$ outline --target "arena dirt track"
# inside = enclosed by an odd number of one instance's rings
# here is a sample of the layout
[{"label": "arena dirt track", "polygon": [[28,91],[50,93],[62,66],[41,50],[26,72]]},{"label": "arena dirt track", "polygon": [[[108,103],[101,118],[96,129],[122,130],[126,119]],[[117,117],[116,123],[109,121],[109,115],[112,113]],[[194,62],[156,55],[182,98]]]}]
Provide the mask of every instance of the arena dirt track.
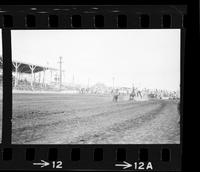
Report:
[{"label": "arena dirt track", "polygon": [[12,143],[17,144],[100,144],[140,144],[179,143],[180,138],[179,119],[179,115],[177,109],[177,102],[166,100],[154,100],[135,102],[121,99],[116,103],[112,102],[112,96],[83,95],[51,94],[13,94],[13,116]]}]

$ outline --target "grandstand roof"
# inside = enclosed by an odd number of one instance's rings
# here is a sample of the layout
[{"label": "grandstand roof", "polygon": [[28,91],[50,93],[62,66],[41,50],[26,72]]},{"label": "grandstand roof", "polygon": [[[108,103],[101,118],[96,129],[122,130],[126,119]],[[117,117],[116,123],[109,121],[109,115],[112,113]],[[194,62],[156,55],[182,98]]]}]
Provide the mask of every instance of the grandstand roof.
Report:
[{"label": "grandstand roof", "polygon": [[[46,70],[54,70],[54,71],[58,70],[58,69],[45,66],[34,64],[22,62],[14,60],[12,62],[12,69],[13,73],[15,70],[15,66],[13,65],[17,63],[20,64],[18,68],[18,72],[22,73],[26,73],[30,74],[31,72],[31,70],[29,66],[34,66],[35,68],[33,72],[35,73],[40,72]],[[0,68],[4,67],[3,66],[2,63],[3,65],[3,59],[4,58],[0,57]]]}]

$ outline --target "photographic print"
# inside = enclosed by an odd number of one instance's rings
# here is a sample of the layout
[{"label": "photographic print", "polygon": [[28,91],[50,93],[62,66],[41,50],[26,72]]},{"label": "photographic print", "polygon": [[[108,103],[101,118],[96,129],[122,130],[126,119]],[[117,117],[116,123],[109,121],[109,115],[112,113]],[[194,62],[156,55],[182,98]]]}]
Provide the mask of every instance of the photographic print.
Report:
[{"label": "photographic print", "polygon": [[[12,61],[13,69],[12,73],[13,97],[12,124],[12,143],[15,144],[180,144],[180,115],[179,111],[180,97],[180,29],[106,29],[100,30],[96,29],[94,30],[11,30],[12,46]],[[1,85],[1,96],[2,94],[2,83]]]}]

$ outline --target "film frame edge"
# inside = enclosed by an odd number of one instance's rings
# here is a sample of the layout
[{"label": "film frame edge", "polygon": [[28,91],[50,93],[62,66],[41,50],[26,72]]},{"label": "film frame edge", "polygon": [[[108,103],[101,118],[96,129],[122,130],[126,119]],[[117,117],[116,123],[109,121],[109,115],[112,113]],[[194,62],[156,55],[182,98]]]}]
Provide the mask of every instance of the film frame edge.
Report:
[{"label": "film frame edge", "polygon": [[[11,139],[12,133],[10,120],[12,115],[11,113],[11,109],[7,112],[5,102],[9,101],[12,102],[12,93],[10,89],[9,94],[3,93],[3,116],[1,152],[2,156],[2,169],[7,169],[7,164],[13,164],[12,169],[18,169],[22,168],[22,164],[16,164],[16,162],[26,162],[25,151],[26,148],[34,148],[36,154],[35,159],[28,162],[24,169],[41,169],[37,166],[33,166],[33,160],[35,164],[36,161],[43,160],[48,164],[49,162],[48,158],[49,149],[56,148],[58,153],[53,152],[49,154],[58,154],[57,160],[53,161],[51,167],[44,169],[50,169],[54,168],[59,169],[62,165],[61,169],[82,170],[94,169],[99,170],[120,170],[120,169],[112,166],[116,163],[116,150],[122,148],[129,150],[130,148],[134,154],[139,154],[139,150],[144,148],[149,149],[149,154],[156,165],[153,170],[157,171],[174,170],[180,171],[181,167],[182,133],[181,136],[181,144],[174,145],[169,144],[137,145],[132,144],[110,145],[103,144],[91,145],[45,145],[19,145],[11,144]],[[44,29],[84,29],[146,29],[150,29],[154,28],[159,29],[163,28],[163,27],[158,19],[156,23],[154,20],[158,14],[161,21],[160,14],[168,14],[165,10],[159,14],[157,13],[151,13],[152,9],[147,10],[147,8],[143,9],[143,5],[136,8],[134,12],[130,13],[131,7],[126,12],[126,6],[122,11],[121,15],[127,15],[127,26],[120,28],[115,20],[104,21],[104,26],[95,26],[94,22],[91,19],[91,15],[87,18],[85,13],[77,12],[62,12],[58,14],[61,19],[64,13],[70,16],[77,14],[86,18],[82,21],[83,27],[75,27],[69,23],[63,23],[63,20],[57,22],[57,27],[49,25],[49,19],[48,14],[55,15],[55,12],[51,13],[52,11],[45,13],[36,13],[30,10],[21,15],[16,12],[16,16],[10,12],[5,16],[14,16],[13,18],[13,22],[9,22],[5,25],[3,25],[3,19],[1,23],[3,43],[3,60],[6,65],[3,65],[3,72],[7,76],[3,78],[3,90],[8,87],[11,88],[12,84],[9,85],[5,84],[5,79],[7,82],[12,75],[11,71],[5,73],[5,69],[9,70],[12,67],[9,65],[11,58],[11,35],[11,31],[14,30],[29,29],[27,30]],[[181,15],[171,11],[172,25],[168,27],[171,29],[181,29],[181,86],[183,85],[184,57],[184,48],[182,48],[185,43],[185,29],[183,26],[182,18],[185,14],[185,9]],[[69,164],[70,158],[70,153],[73,148],[80,148],[80,161],[76,161],[75,167],[79,167],[75,169],[72,161],[68,168],[64,164],[66,160]],[[156,162],[160,156],[160,151],[162,148],[172,150],[171,162]],[[149,14],[154,16],[148,25],[141,26],[141,21],[137,24],[130,21],[130,18],[140,19],[141,14]],[[107,162],[93,162],[93,151],[97,148],[103,148],[103,157],[106,157]],[[93,8],[102,8],[104,18],[112,16],[118,16],[118,12],[115,8],[109,9],[111,6],[103,7],[98,5]],[[24,21],[27,13],[37,17],[36,19],[42,17],[42,19],[37,21],[35,27],[27,27]],[[23,160],[16,160],[17,155],[15,155],[23,152]],[[153,150],[158,153],[156,160],[150,155]],[[131,155],[127,153],[125,162],[130,163],[131,159]],[[91,166],[80,166],[87,162],[91,162]],[[178,164],[176,169],[172,168],[170,163],[174,162],[173,165]],[[183,88],[181,87],[181,103],[183,100]],[[0,22],[5,13],[0,13]],[[68,155],[61,153],[63,149],[68,153]],[[139,160],[138,156],[134,160],[138,162]],[[82,6],[78,6],[73,8],[79,9]],[[24,6],[25,9],[32,6]],[[10,111],[10,115],[5,115],[5,113],[9,113]],[[84,154],[88,156],[83,159]],[[10,48],[6,50],[6,49],[9,44]],[[60,159],[63,164],[60,166]],[[126,163],[120,166],[125,167]],[[46,21],[44,26],[43,20]],[[92,16],[97,13],[95,11]],[[7,156],[3,154],[11,154]],[[109,156],[111,159],[109,164]],[[116,6],[120,9],[122,7]],[[6,56],[10,57],[8,60]],[[182,124],[181,126],[181,133],[182,131]],[[137,167],[139,164],[135,163]],[[9,18],[5,20],[10,20],[10,17]],[[11,103],[10,107],[12,107],[12,103]],[[7,133],[10,133],[8,137]],[[146,169],[140,169],[144,171]],[[182,103],[181,104],[181,110],[182,108]],[[105,12],[107,10],[110,12]],[[181,116],[181,121],[183,120]],[[90,20],[88,23],[87,20]],[[165,7],[169,9],[171,8]]]}]

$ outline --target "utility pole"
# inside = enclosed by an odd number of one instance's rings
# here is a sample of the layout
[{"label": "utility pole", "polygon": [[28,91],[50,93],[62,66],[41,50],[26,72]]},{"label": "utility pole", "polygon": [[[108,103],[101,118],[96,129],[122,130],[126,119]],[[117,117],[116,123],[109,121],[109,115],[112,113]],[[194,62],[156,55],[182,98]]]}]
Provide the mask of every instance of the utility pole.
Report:
[{"label": "utility pole", "polygon": [[88,77],[88,82],[87,86],[89,89],[89,81],[90,81]]},{"label": "utility pole", "polygon": [[63,61],[62,63],[62,57],[60,55],[59,59],[60,71],[59,85],[60,83],[60,89],[61,91],[62,83],[62,65]]},{"label": "utility pole", "polygon": [[112,77],[113,85],[113,91],[114,89],[114,83],[115,79],[116,78]]},{"label": "utility pole", "polygon": [[74,73],[73,75],[72,81],[73,87],[75,83]]},{"label": "utility pole", "polygon": [[65,81],[65,71],[63,69],[62,74],[63,72],[63,78],[62,76],[64,83]]}]

